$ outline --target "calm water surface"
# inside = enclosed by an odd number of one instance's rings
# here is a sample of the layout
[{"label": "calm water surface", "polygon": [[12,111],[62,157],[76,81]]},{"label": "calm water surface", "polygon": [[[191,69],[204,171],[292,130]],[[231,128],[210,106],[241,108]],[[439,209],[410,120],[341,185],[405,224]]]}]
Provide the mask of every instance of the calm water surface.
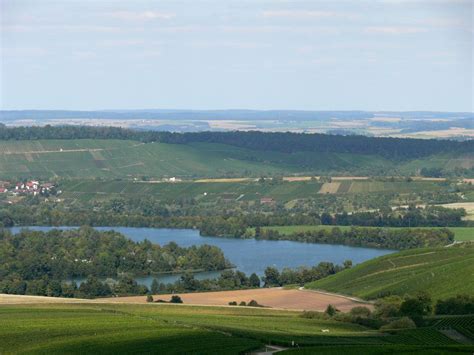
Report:
[{"label": "calm water surface", "polygon": [[[341,264],[348,259],[352,260],[354,265],[373,258],[394,252],[395,250],[352,247],[343,245],[315,244],[286,241],[275,241],[248,239],[235,239],[216,237],[201,237],[198,230],[184,229],[144,228],[120,227],[95,227],[99,231],[114,230],[121,233],[134,241],[142,241],[147,239],[153,243],[163,245],[173,241],[183,247],[206,244],[218,246],[224,253],[227,259],[231,261],[237,268],[249,275],[254,272],[261,276],[267,266],[274,266],[280,270],[286,267],[293,268],[301,266],[314,266],[320,262],[325,261]],[[161,275],[156,277],[160,282],[169,283],[178,279],[180,275],[174,274],[172,275]],[[195,275],[199,279],[218,277],[219,272],[203,272]],[[55,228],[60,229],[72,229],[76,227],[45,227],[36,226],[27,228],[32,230],[47,231]],[[140,283],[149,286],[154,278],[149,276],[135,279]],[[14,227],[11,232],[16,233],[26,227]]]}]

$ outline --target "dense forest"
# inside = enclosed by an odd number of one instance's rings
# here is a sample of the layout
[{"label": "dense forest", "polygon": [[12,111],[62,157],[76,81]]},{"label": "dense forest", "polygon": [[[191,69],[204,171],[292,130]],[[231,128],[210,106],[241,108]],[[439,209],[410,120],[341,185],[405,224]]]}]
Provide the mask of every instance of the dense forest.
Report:
[{"label": "dense forest", "polygon": [[263,230],[257,229],[255,238],[267,240],[287,240],[311,243],[338,244],[350,245],[351,246],[394,249],[406,249],[445,246],[454,242],[454,234],[447,229],[394,229],[353,227],[347,232],[335,227],[330,230],[325,230],[298,232],[290,234],[280,234],[277,230],[267,229]]},{"label": "dense forest", "polygon": [[64,279],[89,276],[106,277],[116,277],[123,274],[138,275],[145,275],[166,272],[175,272],[189,270],[221,270],[231,267],[230,262],[226,260],[221,250],[214,246],[205,245],[183,248],[172,242],[163,246],[153,244],[146,240],[142,242],[133,242],[115,231],[100,232],[89,227],[83,227],[76,230],[54,230],[47,232],[43,232],[24,230],[14,236],[9,230],[0,230],[0,279],[16,275],[25,280],[30,280],[45,277],[56,279]]},{"label": "dense forest", "polygon": [[300,151],[311,152],[367,154],[379,155],[392,160],[414,159],[439,153],[468,153],[474,151],[474,140],[461,142],[446,140],[441,144],[436,140],[389,138],[381,138],[361,136],[348,136],[317,134],[281,133],[267,133],[255,131],[180,133],[149,131],[137,131],[113,127],[60,126],[28,127],[7,127],[3,125],[0,128],[0,140],[72,139],[116,139],[135,140],[143,142],[158,142],[180,144],[199,142],[226,144],[254,150],[271,151],[291,153]]}]

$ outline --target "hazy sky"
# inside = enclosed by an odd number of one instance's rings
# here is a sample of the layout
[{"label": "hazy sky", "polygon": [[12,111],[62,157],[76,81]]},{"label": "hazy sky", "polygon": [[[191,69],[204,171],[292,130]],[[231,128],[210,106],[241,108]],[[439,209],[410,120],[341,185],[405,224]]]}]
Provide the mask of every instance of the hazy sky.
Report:
[{"label": "hazy sky", "polygon": [[377,110],[418,110],[473,111],[473,0],[421,0],[235,1],[220,0],[160,1],[43,1],[1,0],[1,109],[45,109],[170,108],[215,109],[238,108],[261,109],[344,110],[356,109]]}]

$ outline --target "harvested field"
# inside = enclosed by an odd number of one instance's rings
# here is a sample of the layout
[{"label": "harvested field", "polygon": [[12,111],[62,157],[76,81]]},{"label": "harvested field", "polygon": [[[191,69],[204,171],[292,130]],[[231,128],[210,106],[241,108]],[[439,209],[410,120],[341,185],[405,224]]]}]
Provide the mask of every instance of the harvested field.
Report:
[{"label": "harvested field", "polygon": [[332,177],[332,180],[335,181],[356,180],[367,180],[370,178],[366,176],[335,176],[337,177]]},{"label": "harvested field", "polygon": [[[215,306],[226,305],[230,302],[235,301],[239,304],[242,301],[248,302],[251,300],[255,300],[260,304],[268,307],[291,310],[305,310],[324,311],[329,304],[331,304],[341,311],[348,311],[354,307],[362,305],[372,307],[367,303],[361,303],[355,300],[342,296],[314,291],[306,290],[275,288],[263,288],[259,289],[195,293],[179,294],[185,304]],[[146,303],[146,296],[133,296],[131,297],[123,297],[103,299],[101,301],[113,303]],[[153,296],[155,300],[161,299],[167,301],[171,298],[171,294]]]},{"label": "harvested field", "polygon": [[330,183],[324,183],[319,191],[319,194],[333,194],[337,193],[339,188],[341,184],[340,182],[332,182]]},{"label": "harvested field", "polygon": [[208,183],[221,182],[225,183],[230,182],[241,182],[250,181],[254,181],[257,179],[247,178],[217,178],[213,179],[209,178],[210,179],[200,179],[194,180],[194,182],[201,183]]},{"label": "harvested field", "polygon": [[0,305],[13,304],[25,304],[62,303],[76,303],[91,302],[91,300],[54,297],[37,296],[23,295],[0,294]]},{"label": "harvested field", "polygon": [[[283,180],[286,181],[292,182],[301,181],[309,181],[313,178],[310,176],[295,176],[293,177],[283,177]],[[319,177],[315,177],[315,179],[319,179]]]},{"label": "harvested field", "polygon": [[454,203],[444,204],[438,205],[447,208],[457,209],[458,208],[464,208],[468,214],[474,214],[474,202],[457,202],[459,203]]}]

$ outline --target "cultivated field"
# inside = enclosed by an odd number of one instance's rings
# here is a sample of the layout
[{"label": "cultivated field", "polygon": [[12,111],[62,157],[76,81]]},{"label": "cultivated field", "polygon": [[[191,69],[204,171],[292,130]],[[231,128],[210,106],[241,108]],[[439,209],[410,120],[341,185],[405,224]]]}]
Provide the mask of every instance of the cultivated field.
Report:
[{"label": "cultivated field", "polygon": [[126,196],[148,196],[152,195],[159,199],[170,200],[185,198],[194,198],[202,202],[222,201],[226,202],[237,201],[252,201],[259,200],[263,197],[271,197],[277,202],[285,202],[308,198],[320,198],[322,194],[348,194],[391,193],[396,192],[405,193],[425,191],[442,191],[447,189],[438,182],[427,181],[407,182],[350,181],[350,180],[323,184],[317,181],[299,181],[276,183],[262,183],[255,181],[235,181],[231,179],[219,179],[219,181],[186,181],[174,183],[150,183],[135,181],[111,181],[77,180],[62,181],[60,188],[63,192],[62,198],[86,200],[97,198],[101,199],[115,197],[120,194]]},{"label": "cultivated field", "polygon": [[467,245],[463,244],[456,246],[432,249],[416,249],[388,255],[367,261],[350,269],[309,284],[305,287],[312,289],[325,290],[370,299],[386,294],[396,294],[402,296],[419,291],[425,291],[430,293],[434,299],[441,299],[460,294],[474,294],[474,244]]},{"label": "cultivated field", "polygon": [[458,351],[474,349],[457,343],[437,330],[436,326],[385,334],[354,324],[330,320],[323,317],[307,318],[301,317],[301,312],[295,312],[257,308],[237,307],[205,307],[159,304],[100,304],[5,305],[0,307],[0,354],[28,353],[69,354],[102,353],[116,354],[120,353],[201,354],[237,354],[260,348],[265,344],[275,344],[290,348],[293,341],[302,349],[309,346],[319,346],[315,348],[308,348],[309,353],[319,352],[334,347],[339,350],[342,345],[363,349],[362,353],[370,353],[370,349],[379,349],[382,344],[388,349],[403,351],[407,345],[409,351],[416,345],[419,349],[436,347],[438,351],[446,346]]},{"label": "cultivated field", "polygon": [[[185,304],[202,305],[211,305],[215,306],[228,305],[229,302],[236,301],[238,304],[243,301],[247,303],[252,300],[256,300],[258,303],[267,307],[292,310],[305,310],[324,311],[330,303],[340,310],[346,312],[354,307],[363,305],[369,307],[373,307],[369,304],[355,301],[348,298],[337,295],[305,290],[274,288],[265,288],[259,289],[228,291],[179,294]],[[123,297],[104,299],[103,302],[122,303],[146,303],[146,296],[134,296],[132,297]],[[172,295],[154,295],[154,299],[169,300]]]}]

